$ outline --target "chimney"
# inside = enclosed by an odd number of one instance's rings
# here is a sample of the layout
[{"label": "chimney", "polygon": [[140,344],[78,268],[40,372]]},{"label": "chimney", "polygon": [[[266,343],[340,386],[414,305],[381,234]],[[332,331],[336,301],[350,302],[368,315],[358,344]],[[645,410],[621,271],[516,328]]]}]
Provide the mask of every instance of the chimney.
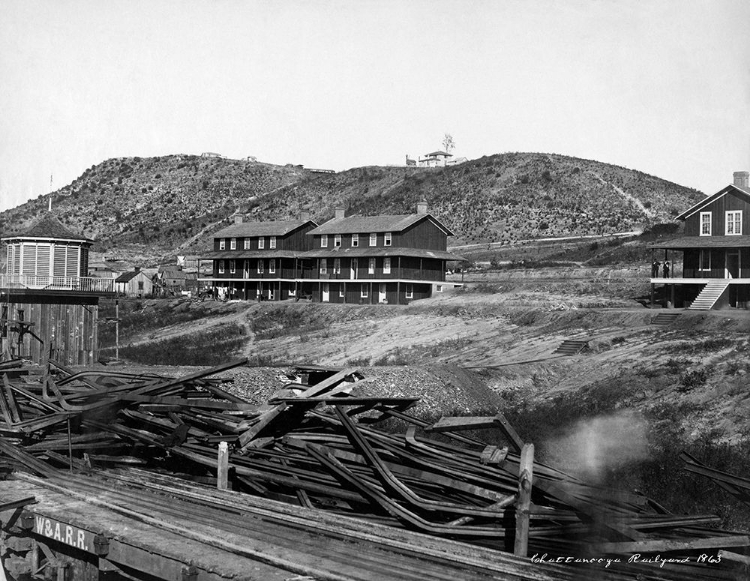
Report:
[{"label": "chimney", "polygon": [[300,214],[300,219],[302,222],[306,222],[310,220],[311,219],[310,212],[308,211],[302,211]]},{"label": "chimney", "polygon": [[428,212],[428,203],[425,201],[421,201],[417,203],[417,214],[427,214]]},{"label": "chimney", "polygon": [[335,219],[341,219],[345,217],[345,212],[346,212],[345,208],[341,207],[337,207],[335,210]]},{"label": "chimney", "polygon": [[733,184],[740,187],[747,188],[749,187],[750,172],[746,171],[738,171],[733,173],[734,180]]},{"label": "chimney", "polygon": [[234,223],[237,224],[241,224],[243,221],[243,215],[239,214],[235,214],[234,219]]},{"label": "chimney", "polygon": [[134,272],[140,272],[141,267],[139,266],[134,266]]}]

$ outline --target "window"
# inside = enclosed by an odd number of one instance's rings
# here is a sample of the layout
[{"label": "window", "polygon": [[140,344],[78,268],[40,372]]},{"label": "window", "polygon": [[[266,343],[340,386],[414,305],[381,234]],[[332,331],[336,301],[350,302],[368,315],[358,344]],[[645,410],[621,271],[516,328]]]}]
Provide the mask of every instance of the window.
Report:
[{"label": "window", "polygon": [[341,245],[341,236],[340,234],[336,234],[335,236],[334,234],[334,247],[340,247]]},{"label": "window", "polygon": [[340,265],[340,259],[334,259],[333,266],[333,274],[336,275],[340,274],[341,270]]},{"label": "window", "polygon": [[230,249],[232,250],[236,250],[237,248],[237,239],[235,238],[231,238],[230,243]]},{"label": "window", "polygon": [[376,259],[374,258],[369,258],[368,274],[373,274],[375,273],[376,263]]},{"label": "window", "polygon": [[219,242],[219,250],[225,250],[226,248],[226,240],[224,239],[220,239]]},{"label": "window", "polygon": [[328,235],[326,234],[322,235],[321,236],[321,247],[328,247]]},{"label": "window", "polygon": [[218,263],[218,272],[219,274],[223,274],[224,272],[224,262],[223,260],[219,260]]},{"label": "window", "polygon": [[269,272],[270,274],[274,274],[276,272],[276,268],[275,259],[271,259],[269,262]]},{"label": "window", "polygon": [[263,237],[259,237],[258,242],[258,249],[264,249],[265,247],[265,238]]},{"label": "window", "polygon": [[392,240],[392,233],[390,232],[386,232],[384,236],[384,245],[387,246],[391,246]]},{"label": "window", "polygon": [[251,247],[251,242],[249,238],[245,238],[244,241],[244,248],[245,250],[249,250]]},{"label": "window", "polygon": [[413,285],[411,284],[406,284],[405,287],[405,298],[410,299],[414,298],[413,297]]},{"label": "window", "polygon": [[442,285],[436,285],[436,292],[443,292],[443,289]]},{"label": "window", "polygon": [[234,274],[236,271],[236,261],[234,260],[230,260],[229,263],[229,270],[231,274]]},{"label": "window", "polygon": [[361,290],[361,298],[368,298],[368,288],[366,285],[362,285]]},{"label": "window", "polygon": [[272,236],[270,237],[269,248],[274,249],[276,248],[276,236]]},{"label": "window", "polygon": [[138,284],[138,289],[139,291],[143,291],[144,289],[144,283],[143,281],[139,281]]},{"label": "window", "polygon": [[736,211],[726,211],[726,235],[742,235],[742,213],[741,209]]},{"label": "window", "polygon": [[352,247],[358,247],[359,245],[359,235],[357,234],[352,234],[352,244],[351,242]]},{"label": "window", "polygon": [[323,275],[327,274],[327,259],[321,259],[320,264],[320,274]]},{"label": "window", "polygon": [[699,271],[711,271],[711,251],[708,249],[701,249],[699,259]]},{"label": "window", "polygon": [[369,240],[369,244],[372,248],[373,247],[377,245],[377,234],[375,233],[370,233]]},{"label": "window", "polygon": [[711,212],[700,212],[700,236],[711,236]]},{"label": "window", "polygon": [[257,273],[259,274],[263,274],[264,272],[264,261],[262,260],[258,260],[257,265]]},{"label": "window", "polygon": [[390,257],[386,257],[383,261],[383,273],[386,274],[390,274],[391,272],[391,259]]}]

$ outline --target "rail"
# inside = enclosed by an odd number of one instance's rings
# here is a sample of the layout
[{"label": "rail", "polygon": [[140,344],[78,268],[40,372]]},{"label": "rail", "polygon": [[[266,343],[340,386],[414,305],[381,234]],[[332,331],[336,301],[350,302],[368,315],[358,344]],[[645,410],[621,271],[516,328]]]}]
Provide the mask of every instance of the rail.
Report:
[{"label": "rail", "polygon": [[97,293],[114,293],[114,280],[89,277],[38,276],[34,275],[12,275],[2,274],[0,278],[0,288],[7,289],[52,290]]}]

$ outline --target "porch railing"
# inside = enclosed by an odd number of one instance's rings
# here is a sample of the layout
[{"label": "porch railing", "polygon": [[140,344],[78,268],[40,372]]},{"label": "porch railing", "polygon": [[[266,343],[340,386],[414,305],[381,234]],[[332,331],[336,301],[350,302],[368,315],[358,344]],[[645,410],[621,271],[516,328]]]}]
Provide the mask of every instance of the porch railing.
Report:
[{"label": "porch railing", "polygon": [[54,290],[97,293],[114,293],[114,279],[107,279],[88,277],[73,277],[22,275],[16,275],[0,274],[0,288],[15,289],[44,290]]}]

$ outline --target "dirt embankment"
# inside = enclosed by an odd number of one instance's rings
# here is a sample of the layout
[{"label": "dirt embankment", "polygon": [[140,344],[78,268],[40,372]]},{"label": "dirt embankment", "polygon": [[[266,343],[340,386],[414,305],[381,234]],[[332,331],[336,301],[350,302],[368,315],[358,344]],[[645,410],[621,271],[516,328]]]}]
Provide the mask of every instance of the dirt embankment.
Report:
[{"label": "dirt embankment", "polygon": [[[621,401],[616,405],[642,411],[657,406],[680,406],[692,433],[718,426],[730,441],[750,434],[749,364],[747,358],[750,313],[734,311],[704,313],[685,311],[667,327],[651,324],[657,312],[642,307],[633,301],[585,293],[546,292],[536,289],[486,293],[466,291],[406,306],[323,305],[311,303],[228,303],[184,301],[143,303],[142,308],[156,316],[154,309],[167,308],[184,318],[191,309],[202,309],[198,318],[138,332],[124,342],[166,341],[236,323],[247,330],[241,349],[225,356],[243,355],[258,367],[310,364],[360,367],[374,380],[367,386],[378,392],[425,397],[424,412],[463,412],[524,402],[530,406],[609,385]],[[264,374],[249,369],[238,384],[255,401],[262,401],[280,386],[273,370],[269,384]],[[567,339],[587,340],[587,349],[572,357],[554,352]]]}]

